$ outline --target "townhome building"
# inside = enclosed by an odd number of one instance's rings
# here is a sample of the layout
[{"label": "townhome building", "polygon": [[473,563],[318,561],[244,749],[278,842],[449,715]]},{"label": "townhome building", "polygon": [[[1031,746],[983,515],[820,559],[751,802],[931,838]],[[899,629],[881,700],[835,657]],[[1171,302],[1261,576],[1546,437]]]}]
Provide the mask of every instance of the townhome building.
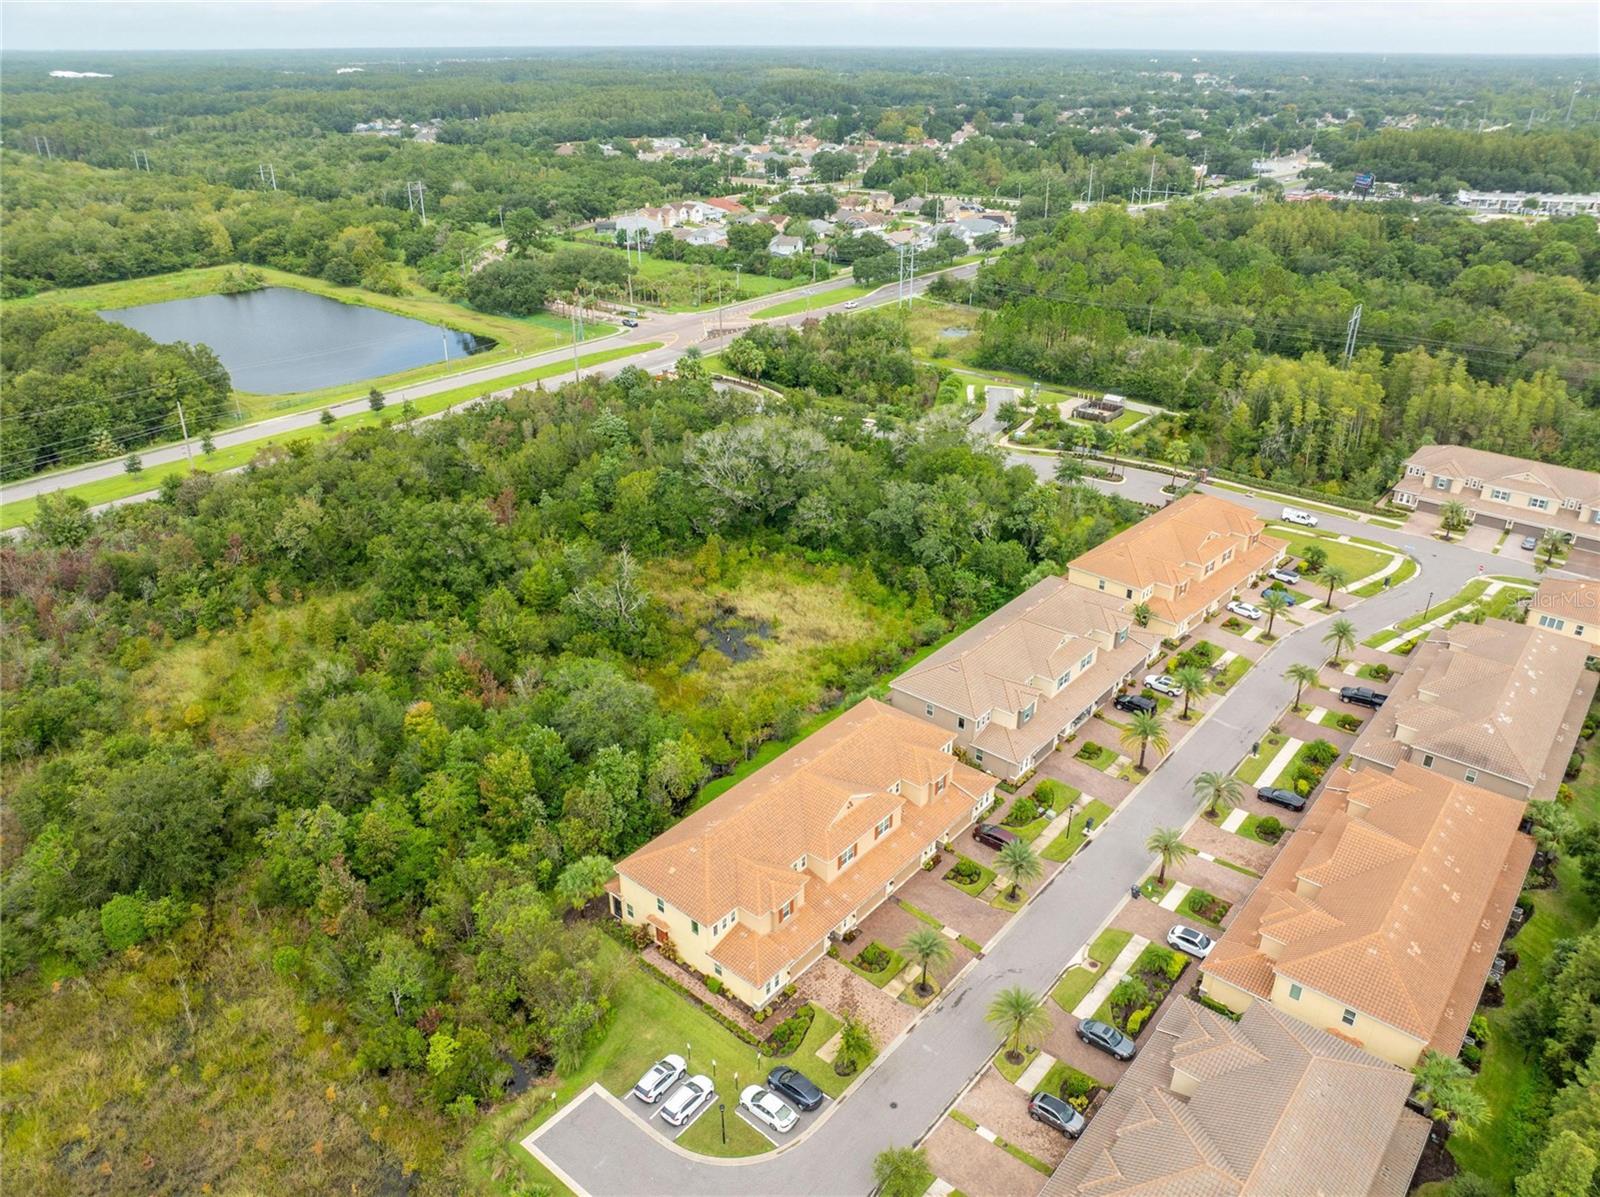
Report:
[{"label": "townhome building", "polygon": [[1284,558],[1288,542],[1265,534],[1265,523],[1247,508],[1211,495],[1192,492],[1070,562],[1067,577],[1072,584],[1122,599],[1130,612],[1141,607],[1148,610],[1147,628],[1163,637],[1182,639]]},{"label": "townhome building", "polygon": [[1530,605],[1528,617],[1529,624],[1544,630],[1576,639],[1592,647],[1588,650],[1593,658],[1596,645],[1600,647],[1600,582],[1587,579],[1561,579],[1547,577],[1539,586]]},{"label": "townhome building", "polygon": [[1583,642],[1550,629],[1492,619],[1480,625],[1465,622],[1435,631],[1419,645],[1382,706],[1368,719],[1351,750],[1352,762],[1388,772],[1406,763],[1525,801],[1555,797],[1600,678],[1586,667],[1589,651]]},{"label": "townhome building", "polygon": [[1412,1085],[1410,1075],[1337,1037],[1303,1023],[1265,1003],[1252,1004],[1237,1023],[1192,1001],[1179,999],[1152,1029],[1137,1057],[1044,1186],[1043,1197],[1154,1197],[1166,1194],[1203,1194],[1207,1197],[1272,1197],[1359,1194],[1369,1197],[1405,1197],[1431,1126],[1428,1118],[1405,1107]]},{"label": "townhome building", "polygon": [[889,704],[928,721],[954,736],[956,745],[984,770],[1004,779],[1020,778],[1092,716],[1097,706],[1110,699],[1122,683],[1140,675],[1160,647],[1160,636],[1134,625],[1122,598],[1076,587],[1056,576],[1043,580],[891,682]]},{"label": "townhome building", "polygon": [[993,803],[994,779],[956,759],[952,733],[869,698],[618,863],[609,891],[610,910],[625,923],[650,927],[658,945],[670,945],[685,963],[721,984],[735,997],[759,1009],[824,954],[831,939],[848,932]]},{"label": "townhome building", "polygon": [[1338,774],[1288,841],[1202,966],[1201,993],[1240,1013],[1261,1001],[1404,1069],[1411,1069],[1427,1049],[1457,1055],[1531,861],[1534,844],[1517,829],[1525,811],[1522,802],[1402,761],[1390,774],[1372,768]]},{"label": "townhome building", "polygon": [[1406,461],[1401,478],[1391,490],[1395,504],[1435,515],[1446,501],[1460,502],[1467,510],[1470,519],[1519,536],[1539,535],[1548,527],[1570,535],[1583,547],[1600,550],[1600,473],[1565,467],[1457,445],[1433,445],[1421,447]]}]

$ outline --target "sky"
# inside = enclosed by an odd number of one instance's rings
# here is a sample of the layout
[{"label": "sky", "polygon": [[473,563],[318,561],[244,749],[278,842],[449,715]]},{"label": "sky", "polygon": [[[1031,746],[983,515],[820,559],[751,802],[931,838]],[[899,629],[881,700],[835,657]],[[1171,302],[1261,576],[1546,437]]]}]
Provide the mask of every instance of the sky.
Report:
[{"label": "sky", "polygon": [[1376,0],[1150,0],[969,3],[965,0],[920,0],[916,3],[763,2],[759,0],[654,0],[524,3],[356,2],[352,0],[211,0],[201,3],[121,3],[0,0],[0,47],[11,50],[309,49],[615,46],[817,46],[1201,50],[1594,55],[1600,60],[1600,3],[1595,0],[1414,0],[1395,3]]}]

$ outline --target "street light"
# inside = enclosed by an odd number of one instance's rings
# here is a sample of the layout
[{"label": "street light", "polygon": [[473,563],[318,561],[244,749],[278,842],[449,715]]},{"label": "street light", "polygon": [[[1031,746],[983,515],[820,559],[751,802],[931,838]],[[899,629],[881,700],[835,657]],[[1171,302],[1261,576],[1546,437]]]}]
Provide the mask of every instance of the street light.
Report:
[{"label": "street light", "polygon": [[1428,594],[1426,603],[1422,618],[1422,622],[1426,622],[1431,609],[1433,593],[1431,590]]},{"label": "street light", "polygon": [[719,1101],[719,1115],[721,1122],[721,1139],[724,1146],[727,1144],[726,1119],[725,1113],[726,1109],[726,1103]]}]

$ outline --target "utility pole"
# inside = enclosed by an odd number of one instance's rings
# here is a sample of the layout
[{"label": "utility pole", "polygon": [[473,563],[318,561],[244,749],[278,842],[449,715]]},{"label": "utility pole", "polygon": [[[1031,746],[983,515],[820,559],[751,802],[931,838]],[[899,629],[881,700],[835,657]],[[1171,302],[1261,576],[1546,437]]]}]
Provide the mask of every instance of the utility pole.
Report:
[{"label": "utility pole", "polygon": [[[421,221],[424,226],[427,222],[425,202],[424,185],[421,180],[406,182],[408,201],[408,210],[420,211]],[[415,206],[412,205],[414,196]]]},{"label": "utility pole", "polygon": [[275,167],[269,163],[259,163],[258,168],[258,174],[264,186],[269,186],[274,191],[278,190],[275,174]]},{"label": "utility pole", "polygon": [[1344,353],[1344,365],[1347,369],[1351,363],[1355,348],[1362,315],[1362,304],[1358,303],[1354,308],[1347,327],[1347,335]]},{"label": "utility pole", "polygon": [[1577,96],[1581,90],[1581,82],[1574,85],[1573,90],[1569,99],[1569,103],[1565,118],[1565,125],[1570,127],[1572,117],[1573,105]]},{"label": "utility pole", "polygon": [[583,336],[581,317],[581,290],[575,288],[574,293],[573,322],[573,353],[575,381],[581,381],[581,369],[579,351],[579,345]]},{"label": "utility pole", "polygon": [[133,150],[132,155],[135,170],[139,170],[150,171],[150,167],[147,152],[140,150]]},{"label": "utility pole", "polygon": [[1049,206],[1051,179],[1048,174],[1046,177],[1044,203],[1044,218],[1048,221],[1049,213]]},{"label": "utility pole", "polygon": [[190,445],[187,431],[186,422],[181,400],[176,401],[185,452],[191,472],[194,468],[192,449]]}]

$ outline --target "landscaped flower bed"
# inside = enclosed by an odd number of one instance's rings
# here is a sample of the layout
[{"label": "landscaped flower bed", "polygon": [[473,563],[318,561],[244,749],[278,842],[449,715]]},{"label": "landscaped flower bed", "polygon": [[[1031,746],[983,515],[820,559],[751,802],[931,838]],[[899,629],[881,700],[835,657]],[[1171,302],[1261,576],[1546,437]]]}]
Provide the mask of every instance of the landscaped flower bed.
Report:
[{"label": "landscaped flower bed", "polygon": [[957,861],[944,875],[945,880],[973,896],[981,894],[995,878],[995,872],[964,856],[958,856]]},{"label": "landscaped flower bed", "polygon": [[845,963],[875,985],[881,988],[904,968],[905,962],[901,955],[873,940],[854,957]]},{"label": "landscaped flower bed", "polygon": [[1095,1013],[1095,1018],[1108,1022],[1132,1036],[1138,1035],[1190,963],[1186,956],[1152,943],[1143,950],[1129,971]]},{"label": "landscaped flower bed", "polygon": [[1186,895],[1183,904],[1185,910],[1200,919],[1218,926],[1231,907],[1231,904],[1202,889],[1194,888]]}]

